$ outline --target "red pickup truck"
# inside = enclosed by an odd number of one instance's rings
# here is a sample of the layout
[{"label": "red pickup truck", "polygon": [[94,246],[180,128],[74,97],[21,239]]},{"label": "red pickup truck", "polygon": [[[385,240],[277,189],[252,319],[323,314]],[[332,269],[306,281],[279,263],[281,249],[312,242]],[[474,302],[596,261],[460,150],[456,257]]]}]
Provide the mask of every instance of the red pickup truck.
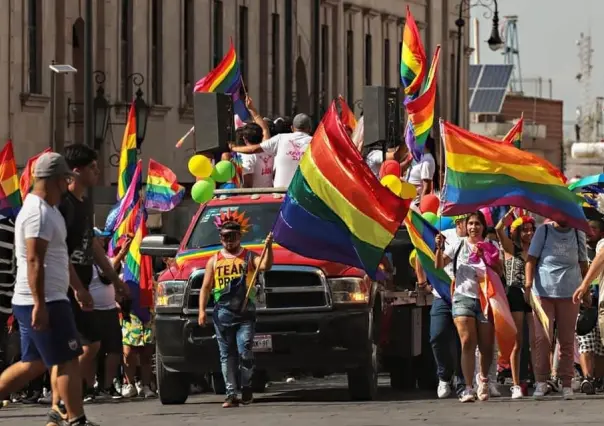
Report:
[{"label": "red pickup truck", "polygon": [[[393,253],[398,291],[387,291],[382,282],[372,282],[362,270],[341,264],[302,257],[274,244],[274,267],[259,277],[257,285],[257,321],[254,345],[257,369],[253,382],[256,393],[263,390],[270,374],[277,372],[303,371],[312,374],[347,373],[350,398],[367,401],[376,397],[378,373],[382,370],[390,371],[392,387],[399,388],[434,385],[434,367],[429,364],[432,357],[427,340],[427,303],[420,307],[412,287],[416,282],[409,272],[408,257],[411,247],[403,227]],[[207,260],[221,246],[213,220],[223,209],[236,209],[250,219],[251,229],[242,237],[242,244],[252,250],[261,251],[264,239],[271,230],[286,190],[271,189],[217,190],[214,199],[200,207],[182,241],[163,235],[147,236],[141,246],[141,253],[152,256],[177,259],[159,275],[156,296],[157,375],[160,398],[163,404],[183,404],[188,397],[191,379],[195,375],[212,374],[215,392],[224,391],[214,330],[209,313],[210,326],[198,327],[199,294]],[[211,313],[211,303],[206,309]]]}]

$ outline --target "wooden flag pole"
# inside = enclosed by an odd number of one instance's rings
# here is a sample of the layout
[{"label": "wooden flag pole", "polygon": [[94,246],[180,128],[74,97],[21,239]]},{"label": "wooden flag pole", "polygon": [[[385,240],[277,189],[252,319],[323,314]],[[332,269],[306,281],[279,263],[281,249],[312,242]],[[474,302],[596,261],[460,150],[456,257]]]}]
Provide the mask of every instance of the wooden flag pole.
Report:
[{"label": "wooden flag pole", "polygon": [[[247,302],[248,302],[251,291],[255,284],[259,271],[259,267],[256,267],[253,274],[249,284],[247,287],[246,295],[242,305],[241,312],[243,312],[247,306]],[[267,238],[260,256],[259,264],[262,264],[267,251],[268,245],[268,238]]]}]

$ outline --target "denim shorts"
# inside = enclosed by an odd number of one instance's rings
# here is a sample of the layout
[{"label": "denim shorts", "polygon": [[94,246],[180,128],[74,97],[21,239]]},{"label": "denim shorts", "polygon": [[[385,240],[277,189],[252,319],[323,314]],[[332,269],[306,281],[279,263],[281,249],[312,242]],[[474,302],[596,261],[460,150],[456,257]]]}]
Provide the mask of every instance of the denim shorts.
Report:
[{"label": "denim shorts", "polygon": [[477,321],[481,323],[489,323],[488,319],[484,315],[481,308],[480,300],[476,298],[458,294],[454,294],[452,304],[452,314],[453,318],[462,317],[471,317],[476,318]]}]

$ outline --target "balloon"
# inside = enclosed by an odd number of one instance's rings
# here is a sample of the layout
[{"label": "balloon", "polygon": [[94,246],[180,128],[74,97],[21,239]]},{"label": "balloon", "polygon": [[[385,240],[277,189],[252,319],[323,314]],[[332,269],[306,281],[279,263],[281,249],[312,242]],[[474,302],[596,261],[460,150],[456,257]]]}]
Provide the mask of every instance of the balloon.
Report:
[{"label": "balloon", "polygon": [[212,165],[211,160],[203,155],[198,154],[193,156],[189,159],[188,166],[190,173],[194,176],[198,178],[205,178],[209,177],[212,173]]},{"label": "balloon", "polygon": [[394,194],[399,195],[402,187],[402,183],[399,177],[395,175],[386,175],[380,180],[381,184],[391,190]]},{"label": "balloon", "polygon": [[422,217],[432,225],[434,226],[436,225],[438,220],[438,216],[435,214],[431,212],[426,212],[422,214]]},{"label": "balloon", "polygon": [[231,161],[224,160],[217,163],[211,175],[212,179],[217,182],[221,183],[225,183],[231,179],[235,176],[235,167]]},{"label": "balloon", "polygon": [[438,210],[439,206],[439,200],[437,196],[433,194],[429,194],[422,197],[420,204],[420,210],[422,213],[429,212],[436,214]]},{"label": "balloon", "polygon": [[400,177],[400,164],[395,160],[386,160],[386,161],[382,163],[379,174],[380,179],[388,175],[393,175],[399,177]]},{"label": "balloon", "polygon": [[205,178],[205,179],[197,181],[192,187],[191,192],[192,199],[196,202],[200,204],[206,203],[212,199],[216,185],[213,179],[209,178]]},{"label": "balloon", "polygon": [[409,262],[412,269],[415,269],[416,265],[417,251],[416,249],[413,249],[409,257]]},{"label": "balloon", "polygon": [[453,217],[445,217],[439,216],[437,219],[436,225],[435,226],[441,231],[442,231],[453,228],[455,225],[454,220],[453,222]]},{"label": "balloon", "polygon": [[406,200],[415,198],[417,191],[415,186],[407,182],[402,182],[402,187],[400,192],[399,195],[401,198]]}]

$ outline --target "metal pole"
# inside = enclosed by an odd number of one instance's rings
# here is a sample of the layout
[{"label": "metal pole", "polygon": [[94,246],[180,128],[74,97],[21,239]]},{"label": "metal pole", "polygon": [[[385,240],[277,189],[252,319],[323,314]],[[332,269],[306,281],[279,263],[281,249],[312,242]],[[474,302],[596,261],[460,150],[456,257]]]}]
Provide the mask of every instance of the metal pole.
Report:
[{"label": "metal pole", "polygon": [[[51,83],[50,92],[51,99],[50,106],[50,147],[52,151],[56,151],[56,72],[50,70],[51,74],[51,78],[50,85]],[[54,60],[52,63],[54,64]]]},{"label": "metal pole", "polygon": [[320,48],[321,50],[320,35],[320,22],[321,0],[314,0],[313,27],[313,81],[312,85],[313,87],[312,91],[313,95],[312,101],[313,105],[314,124],[316,126],[321,118],[320,115],[320,95],[319,97],[320,86],[319,82],[320,78],[320,61],[321,55]]},{"label": "metal pole", "polygon": [[[84,105],[84,143],[94,149],[94,126],[93,103],[93,57],[92,12],[92,0],[86,0],[85,5],[85,18],[84,51]],[[92,187],[87,194],[91,204],[94,206]]]},{"label": "metal pole", "polygon": [[458,18],[455,23],[458,29],[457,32],[457,47],[456,70],[455,98],[454,121],[456,125],[460,126],[460,101],[461,69],[462,45],[462,29],[465,24],[463,17],[463,6],[464,0],[459,3],[459,14]]}]

